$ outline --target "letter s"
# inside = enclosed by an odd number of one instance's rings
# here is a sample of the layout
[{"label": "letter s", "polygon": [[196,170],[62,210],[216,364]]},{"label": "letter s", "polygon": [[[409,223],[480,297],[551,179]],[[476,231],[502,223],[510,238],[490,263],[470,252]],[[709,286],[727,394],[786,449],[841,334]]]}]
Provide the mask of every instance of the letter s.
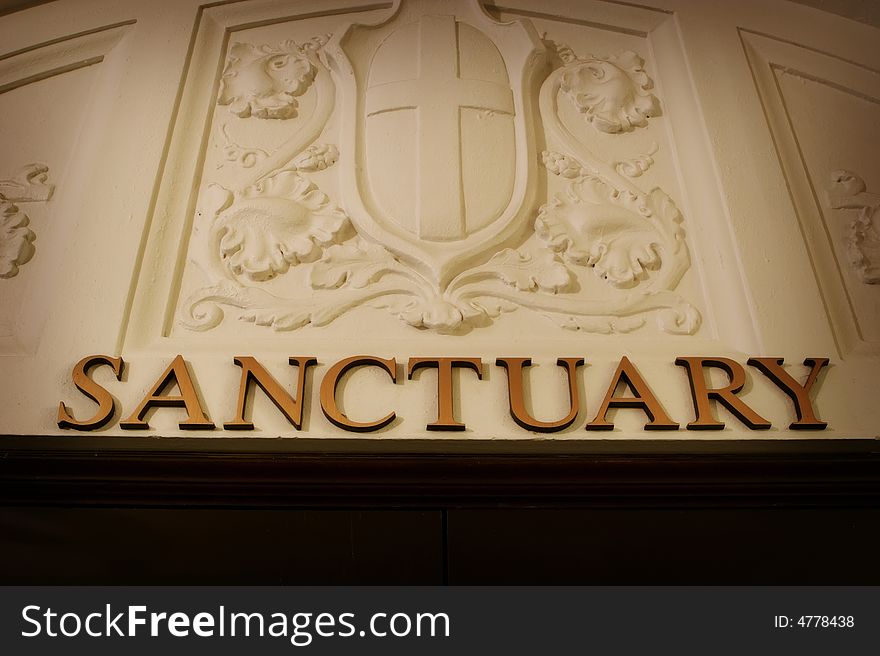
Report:
[{"label": "letter s", "polygon": [[36,631],[29,633],[22,631],[22,637],[34,637],[40,634],[42,628],[40,623],[32,618],[28,617],[28,612],[32,609],[39,611],[41,607],[33,605],[30,605],[23,608],[22,613],[22,618],[26,621],[31,623],[36,626]]},{"label": "letter s", "polygon": [[122,370],[124,364],[122,358],[116,358],[104,355],[93,355],[82,359],[73,367],[72,376],[74,385],[86,396],[98,403],[99,407],[94,416],[84,421],[78,421],[70,413],[63,402],[59,403],[57,421],[58,428],[71,428],[77,430],[97,430],[106,424],[112,419],[115,408],[114,400],[108,391],[89,377],[89,370],[100,365],[108,365],[112,367],[117,380],[121,380]]}]

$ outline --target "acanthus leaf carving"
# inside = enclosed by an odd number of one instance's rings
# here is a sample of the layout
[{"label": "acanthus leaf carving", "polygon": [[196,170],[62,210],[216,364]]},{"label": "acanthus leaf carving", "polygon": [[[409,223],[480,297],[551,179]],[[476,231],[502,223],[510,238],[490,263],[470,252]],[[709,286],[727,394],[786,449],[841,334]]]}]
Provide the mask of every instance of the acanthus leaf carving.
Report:
[{"label": "acanthus leaf carving", "polygon": [[867,284],[880,284],[880,217],[880,195],[868,192],[864,179],[856,173],[842,169],[831,172],[828,193],[828,201],[832,209],[855,210],[856,214],[848,226],[846,250],[850,263],[862,281]]},{"label": "acanthus leaf carving", "polygon": [[328,248],[324,258],[313,266],[310,277],[312,287],[318,289],[333,289],[345,286],[357,289],[363,288],[379,280],[384,274],[400,270],[400,263],[383,247],[367,242],[360,238],[356,238],[348,242]]}]

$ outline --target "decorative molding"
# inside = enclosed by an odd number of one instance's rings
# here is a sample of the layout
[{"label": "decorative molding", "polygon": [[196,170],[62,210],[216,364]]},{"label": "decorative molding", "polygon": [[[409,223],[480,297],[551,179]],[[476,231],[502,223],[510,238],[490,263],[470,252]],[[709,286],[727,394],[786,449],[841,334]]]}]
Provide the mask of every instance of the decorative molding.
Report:
[{"label": "decorative molding", "polygon": [[136,22],[132,20],[121,23],[105,26],[45,43],[37,44],[29,48],[0,56],[0,93],[4,93],[13,89],[60,74],[102,62],[105,56],[117,45],[128,30]]},{"label": "decorative molding", "polygon": [[880,284],[880,217],[880,195],[868,192],[865,181],[858,174],[842,169],[833,171],[830,175],[827,197],[830,207],[837,210],[855,210],[856,214],[848,225],[846,248],[850,264],[865,284]]},{"label": "decorative molding", "polygon": [[256,46],[245,43],[232,44],[226,66],[222,76],[218,104],[228,106],[231,112],[240,118],[287,119],[297,116],[298,104],[297,98],[305,94],[314,81],[317,70],[314,59],[314,53],[327,42],[327,37],[316,37],[302,46],[290,40],[276,46],[266,45]]},{"label": "decorative molding", "polygon": [[[239,319],[282,331],[321,326],[358,307],[382,308],[410,326],[448,334],[465,334],[515,310],[533,311],[565,329],[604,333],[638,330],[653,315],[661,331],[692,335],[700,325],[700,312],[674,290],[690,264],[679,210],[663,190],[642,191],[631,181],[652,166],[658,147],[637,158],[608,163],[593,155],[570,131],[557,106],[560,99],[581,104],[586,119],[599,130],[613,135],[645,125],[658,106],[640,57],[630,52],[607,58],[579,58],[564,45],[553,59],[528,19],[498,24],[475,1],[463,0],[449,7],[456,17],[424,14],[421,5],[403,2],[399,12],[379,26],[350,25],[329,39],[313,38],[307,46],[274,47],[239,44],[232,46],[218,103],[229,104],[240,121],[252,116],[281,118],[277,83],[267,71],[275,60],[298,84],[286,87],[291,100],[313,92],[316,109],[274,154],[233,143],[224,127],[224,158],[248,170],[246,186],[231,190],[209,182],[203,188],[191,244],[191,258],[208,281],[184,300],[180,320],[190,330],[210,330],[224,319],[224,309],[237,308]],[[466,215],[461,169],[449,177],[419,175],[437,188],[418,186],[416,207],[447,204],[438,219],[458,221],[456,230],[442,237],[432,232],[452,229],[425,214],[410,228],[392,220],[372,193],[371,177],[396,173],[361,159],[369,122],[379,115],[411,110],[421,102],[476,107],[485,130],[508,135],[516,156],[507,208],[482,217]],[[487,61],[469,60],[470,78],[421,79],[442,72],[417,64],[402,80],[390,79],[381,62],[400,62],[413,54],[393,49],[414,43],[437,50],[421,54],[429,63],[458,59],[463,42]],[[540,127],[559,150],[543,153],[545,168],[568,181],[564,191],[542,204],[538,192],[534,128]],[[419,131],[433,161],[416,164],[443,169],[461,161],[462,135]],[[334,166],[342,183],[339,202],[321,191],[309,175]],[[314,143],[334,112],[342,112],[340,147]],[[345,51],[367,31],[374,49],[353,63]],[[265,284],[301,266],[294,295],[284,296],[284,286]],[[535,108],[527,89],[541,87]],[[257,109],[256,98],[271,99]],[[363,106],[366,117],[351,114]],[[413,166],[388,160],[387,166]],[[588,283],[590,270],[598,279]]]},{"label": "decorative molding", "polygon": [[33,243],[37,235],[29,228],[30,220],[26,213],[20,209],[15,203],[48,201],[54,190],[54,185],[48,183],[48,166],[38,163],[33,163],[22,167],[13,179],[0,180],[0,278],[11,278],[18,275],[20,267],[31,260],[35,252]]}]

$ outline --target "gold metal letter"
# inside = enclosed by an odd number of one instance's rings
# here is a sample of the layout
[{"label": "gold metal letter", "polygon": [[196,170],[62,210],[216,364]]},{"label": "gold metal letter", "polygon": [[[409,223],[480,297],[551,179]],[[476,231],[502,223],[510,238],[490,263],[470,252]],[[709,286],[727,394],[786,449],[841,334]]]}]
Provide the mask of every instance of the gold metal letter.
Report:
[{"label": "gold metal letter", "polygon": [[806,358],[803,364],[812,367],[805,383],[802,385],[783,369],[784,360],[780,358],[750,358],[747,363],[757,368],[790,397],[794,405],[797,421],[790,424],[789,429],[816,429],[821,430],[827,428],[827,423],[820,420],[815,414],[809,394],[822,368],[828,364],[829,358]]},{"label": "gold metal letter", "polygon": [[64,429],[68,428],[82,431],[95,430],[104,426],[112,419],[115,409],[114,399],[106,389],[99,385],[89,377],[88,372],[96,366],[105,365],[111,366],[117,379],[121,379],[124,363],[121,357],[114,357],[103,355],[92,355],[82,359],[73,367],[72,374],[73,383],[79,391],[97,403],[99,407],[94,416],[87,420],[81,421],[75,420],[63,402],[59,403],[57,419],[58,427]]},{"label": "gold metal letter", "polygon": [[519,358],[505,357],[496,359],[496,365],[506,369],[508,378],[509,401],[511,418],[520,426],[528,430],[539,432],[554,432],[562,430],[570,426],[575,420],[580,410],[577,374],[577,368],[585,362],[582,358],[561,358],[557,359],[557,365],[566,368],[569,383],[570,411],[565,417],[558,421],[546,422],[534,419],[529,413],[525,406],[523,382],[523,368],[531,365],[531,358]]},{"label": "gold metal letter", "polygon": [[[738,363],[730,359],[721,357],[680,357],[675,360],[676,365],[685,367],[688,373],[696,417],[694,422],[687,424],[688,430],[721,430],[726,425],[715,418],[710,400],[717,400],[748,427],[753,430],[769,429],[772,425],[759,415],[735,395],[742,390],[746,380],[744,368]],[[706,366],[719,368],[727,373],[730,381],[729,385],[718,389],[708,388],[704,370]]]},{"label": "gold metal letter", "polygon": [[242,373],[236,415],[232,421],[224,423],[225,430],[254,430],[254,424],[244,418],[245,408],[250,385],[253,381],[261,388],[278,409],[297,430],[302,429],[303,402],[307,371],[309,367],[318,363],[315,357],[289,357],[289,364],[298,366],[297,397],[295,401],[269,372],[252,356],[235,356],[234,363],[242,368]]},{"label": "gold metal letter", "polygon": [[[187,418],[179,423],[180,429],[214,429],[214,424],[205,416],[186,363],[181,355],[177,355],[129,418],[120,422],[120,428],[127,429],[149,429],[149,425],[143,418],[151,407],[182,407],[186,409]],[[180,392],[180,396],[168,396],[162,393],[175,383]]]},{"label": "gold metal letter", "polygon": [[[605,397],[594,420],[586,425],[586,430],[610,430],[614,429],[614,424],[605,420],[609,407],[636,408],[643,410],[650,420],[644,427],[645,430],[677,430],[679,426],[668,416],[660,403],[638,371],[625,355],[620,361],[619,365],[613,376]],[[634,397],[619,397],[614,395],[621,382],[625,384],[633,393]]]},{"label": "gold metal letter", "polygon": [[408,362],[408,379],[412,379],[413,373],[419,369],[436,367],[438,371],[438,417],[436,422],[427,424],[426,429],[430,431],[466,431],[466,424],[455,422],[452,377],[452,368],[467,368],[472,369],[478,374],[478,379],[482,379],[482,361],[478,358],[410,358]]},{"label": "gold metal letter", "polygon": [[393,411],[384,417],[374,422],[355,422],[349,419],[338,407],[336,399],[336,389],[340,378],[350,369],[360,366],[378,366],[388,373],[392,381],[396,383],[396,362],[395,358],[385,359],[369,356],[354,356],[342,360],[333,365],[327,372],[322,381],[320,389],[320,400],[323,413],[328,420],[335,425],[345,430],[357,432],[366,432],[378,430],[387,425],[395,419],[396,415]]}]

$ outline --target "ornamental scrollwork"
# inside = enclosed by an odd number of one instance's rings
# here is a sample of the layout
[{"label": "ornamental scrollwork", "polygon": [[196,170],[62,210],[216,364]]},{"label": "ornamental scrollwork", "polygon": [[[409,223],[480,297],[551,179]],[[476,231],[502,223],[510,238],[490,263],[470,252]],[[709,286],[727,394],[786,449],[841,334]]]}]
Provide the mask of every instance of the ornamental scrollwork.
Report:
[{"label": "ornamental scrollwork", "polygon": [[[282,332],[326,324],[357,308],[382,309],[411,327],[456,336],[489,325],[508,312],[531,311],[565,329],[608,334],[634,331],[653,319],[661,331],[691,335],[700,327],[700,312],[675,289],[690,265],[681,212],[662,189],[641,190],[632,180],[648,171],[658,150],[656,145],[646,154],[608,162],[594,155],[565,122],[559,103],[572,103],[595,129],[612,135],[630,132],[660,112],[642,59],[631,51],[608,57],[578,57],[568,46],[556,46],[554,62],[542,75],[535,119],[550,147],[539,156],[545,174],[561,181],[561,190],[533,202],[515,239],[497,240],[448,271],[434,275],[403,246],[391,244],[359,230],[349,203],[337,201],[319,187],[319,172],[361,176],[350,155],[357,145],[350,134],[336,145],[323,143],[325,126],[336,111],[340,80],[352,70],[341,64],[323,36],[303,46],[268,47],[239,44],[232,46],[218,101],[239,117],[288,118],[297,110],[296,98],[314,93],[314,109],[294,135],[274,152],[240,146],[227,139],[225,159],[236,163],[246,183],[234,189],[209,182],[204,186],[194,226],[191,253],[208,282],[185,298],[180,321],[188,329],[203,331],[217,326],[231,309],[239,319]],[[532,162],[529,175],[539,175],[538,162]],[[440,19],[431,18],[425,29],[438,27]],[[295,274],[295,285],[277,284]]]}]

